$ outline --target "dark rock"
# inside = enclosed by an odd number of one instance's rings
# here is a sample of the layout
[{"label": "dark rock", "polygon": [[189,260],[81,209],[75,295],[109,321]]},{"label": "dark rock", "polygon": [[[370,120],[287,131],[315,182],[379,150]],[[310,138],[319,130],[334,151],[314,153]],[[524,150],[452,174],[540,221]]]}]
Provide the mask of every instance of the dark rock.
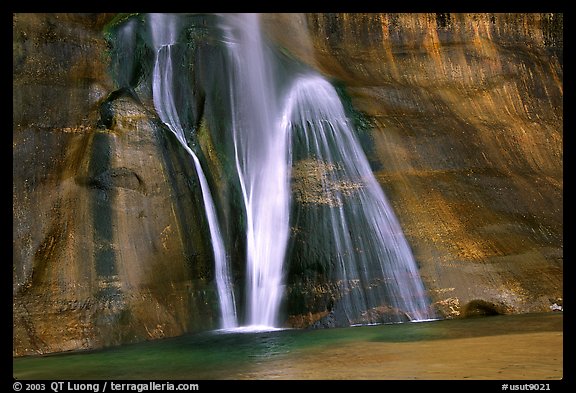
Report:
[{"label": "dark rock", "polygon": [[462,317],[469,318],[469,317],[488,316],[498,315],[505,314],[509,313],[509,309],[503,304],[497,304],[479,299],[476,299],[469,302],[462,307]]}]

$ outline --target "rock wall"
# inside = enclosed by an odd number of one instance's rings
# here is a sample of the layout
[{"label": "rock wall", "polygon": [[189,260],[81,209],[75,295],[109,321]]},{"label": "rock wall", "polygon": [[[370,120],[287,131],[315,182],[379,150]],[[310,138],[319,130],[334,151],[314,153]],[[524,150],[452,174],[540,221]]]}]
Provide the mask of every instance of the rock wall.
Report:
[{"label": "rock wall", "polygon": [[[112,16],[96,14],[15,14],[14,19],[14,42],[13,221],[13,352],[15,356],[68,350],[87,349],[177,335],[188,331],[212,329],[219,325],[211,254],[204,215],[197,200],[199,184],[189,159],[168,131],[158,126],[153,114],[129,96],[120,96],[112,102],[107,98],[116,88],[108,75],[107,49],[102,29]],[[108,109],[104,120],[100,115],[100,107]]]},{"label": "rock wall", "polygon": [[[563,14],[310,14],[305,16],[272,15],[267,22],[269,34],[293,54],[343,85],[353,107],[367,116],[372,133],[363,143],[378,179],[393,205],[420,267],[421,274],[438,311],[444,317],[475,315],[478,302],[490,305],[492,311],[516,313],[548,311],[562,305],[563,279]],[[307,324],[317,316],[300,316]],[[310,35],[298,34],[307,25]]]},{"label": "rock wall", "polygon": [[[392,203],[419,264],[422,277],[439,314],[446,318],[497,312],[520,313],[561,308],[563,288],[563,20],[561,14],[270,14],[263,17],[267,33],[287,54],[313,66],[338,84],[363,123],[362,141],[378,179]],[[215,328],[219,322],[208,234],[193,167],[168,131],[160,126],[150,106],[118,91],[108,72],[110,61],[103,32],[113,14],[13,14],[13,120],[13,356],[108,346]],[[301,300],[298,310],[286,308],[287,324],[306,327],[325,317],[331,301],[324,288],[302,285],[300,272],[291,272],[286,293]]]}]

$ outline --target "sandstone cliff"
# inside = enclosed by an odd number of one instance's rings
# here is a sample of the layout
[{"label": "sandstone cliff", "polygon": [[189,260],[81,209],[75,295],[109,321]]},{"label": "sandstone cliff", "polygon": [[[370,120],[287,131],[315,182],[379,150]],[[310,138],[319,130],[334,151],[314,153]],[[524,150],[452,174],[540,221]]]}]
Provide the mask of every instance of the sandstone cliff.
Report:
[{"label": "sandstone cliff", "polygon": [[[334,81],[357,113],[365,149],[379,181],[391,201],[415,255],[434,306],[444,318],[495,312],[515,313],[549,311],[563,304],[563,18],[559,14],[273,14],[263,16],[266,33],[289,55],[312,66]],[[103,29],[115,16],[107,14],[15,14],[13,18],[13,165],[13,350],[14,356],[107,346],[215,328],[219,322],[208,233],[194,168],[168,132],[160,126],[150,105],[119,89],[109,74],[110,59]],[[304,270],[295,262],[288,277],[287,324],[305,327],[327,314],[330,297],[325,288],[306,283]],[[207,152],[214,174],[218,177],[218,160]]]}]

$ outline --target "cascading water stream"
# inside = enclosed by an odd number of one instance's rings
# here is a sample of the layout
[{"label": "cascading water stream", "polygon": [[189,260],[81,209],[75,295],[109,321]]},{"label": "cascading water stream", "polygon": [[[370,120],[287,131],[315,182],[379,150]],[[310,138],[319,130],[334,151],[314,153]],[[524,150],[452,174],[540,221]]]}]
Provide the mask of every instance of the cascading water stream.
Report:
[{"label": "cascading water stream", "polygon": [[161,119],[173,133],[184,148],[192,157],[199,179],[210,232],[215,262],[215,273],[221,313],[221,328],[226,329],[237,327],[237,319],[235,302],[226,254],[218,223],[215,207],[206,178],[198,158],[186,141],[184,130],[180,118],[174,96],[175,89],[172,50],[176,44],[179,31],[177,17],[171,15],[157,14],[149,14],[149,22],[152,32],[152,38],[156,54],[153,75],[153,99],[155,107]]},{"label": "cascading water stream", "polygon": [[330,83],[321,76],[311,73],[296,78],[286,97],[284,107],[284,122],[291,131],[293,144],[292,151],[295,166],[307,166],[315,171],[319,183],[315,203],[324,206],[320,214],[314,215],[310,221],[317,233],[329,234],[331,253],[335,258],[333,278],[339,283],[342,298],[340,303],[349,324],[359,320],[365,323],[377,320],[378,308],[385,304],[391,306],[393,312],[402,313],[410,320],[424,320],[433,319],[414,258],[397,220],[380,186],[375,178],[359,142],[355,135],[336,91]]},{"label": "cascading water stream", "polygon": [[271,60],[261,37],[258,14],[224,14],[222,18],[222,27],[231,62],[230,88],[232,132],[234,145],[236,166],[243,196],[246,216],[248,325],[276,327],[280,304],[283,294],[283,268],[289,233],[289,216],[290,194],[289,190],[290,160],[286,130],[281,125],[274,80],[269,67]]}]

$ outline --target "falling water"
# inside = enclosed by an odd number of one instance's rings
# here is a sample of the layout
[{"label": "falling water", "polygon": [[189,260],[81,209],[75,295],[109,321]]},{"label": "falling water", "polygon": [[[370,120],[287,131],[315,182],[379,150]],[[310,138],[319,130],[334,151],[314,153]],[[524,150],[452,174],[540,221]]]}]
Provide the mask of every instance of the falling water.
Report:
[{"label": "falling water", "polygon": [[334,279],[339,283],[342,296],[341,305],[349,323],[357,321],[372,322],[379,319],[377,315],[370,315],[371,310],[377,314],[379,306],[388,305],[411,320],[424,320],[432,318],[427,299],[413,256],[397,220],[380,186],[377,182],[347,117],[337,92],[329,82],[321,76],[311,73],[295,79],[285,101],[284,116],[286,127],[292,130],[294,168],[306,168],[310,179],[318,181],[316,192],[313,184],[301,191],[308,194],[302,198],[305,204],[309,198],[324,209],[310,210],[312,231],[321,234],[324,243],[333,249],[326,253],[334,255]]},{"label": "falling water", "polygon": [[[246,316],[244,330],[277,328],[288,267],[296,262],[313,265],[321,282],[338,286],[334,306],[348,324],[379,322],[383,320],[424,320],[434,318],[412,253],[394,213],[374,175],[335,89],[322,75],[301,65],[287,66],[261,36],[259,16],[255,14],[216,14],[216,40],[208,39],[206,48],[197,59],[184,56],[188,42],[206,25],[204,19],[199,30],[189,29],[178,15],[150,14],[147,19],[155,52],[152,89],[154,105],[160,117],[193,159],[199,178],[207,216],[215,259],[216,281],[222,317],[221,328],[228,329],[238,327],[234,293],[227,259],[210,190],[199,160],[186,137],[191,127],[186,124],[188,115],[194,111],[193,85],[198,82],[206,95],[205,112],[209,129],[221,138],[222,147],[232,143],[231,158],[237,177],[244,209],[242,213],[246,250]],[[187,64],[191,61],[203,74],[201,81],[189,80]],[[301,228],[306,237],[296,247],[294,240]],[[298,175],[304,184],[298,184]]]},{"label": "falling water", "polygon": [[283,268],[289,233],[289,191],[290,159],[286,129],[281,124],[274,80],[269,67],[271,60],[260,33],[259,18],[258,14],[245,14],[231,15],[222,15],[222,29],[231,60],[230,83],[232,127],[236,166],[241,186],[246,212],[247,274],[248,324],[258,326],[276,326],[280,304],[283,293]]},{"label": "falling water", "polygon": [[179,29],[177,16],[161,14],[149,14],[149,23],[152,29],[152,36],[156,57],[153,75],[153,99],[155,107],[161,119],[165,123],[192,158],[199,178],[210,231],[215,261],[215,267],[216,281],[221,311],[221,327],[226,329],[236,327],[237,322],[235,302],[225,250],[220,232],[214,205],[208,184],[200,163],[196,155],[186,141],[184,128],[182,125],[178,110],[190,110],[190,108],[178,108],[175,96],[176,87],[174,81],[175,75],[174,71],[175,63],[173,56],[173,52],[176,48]]}]

